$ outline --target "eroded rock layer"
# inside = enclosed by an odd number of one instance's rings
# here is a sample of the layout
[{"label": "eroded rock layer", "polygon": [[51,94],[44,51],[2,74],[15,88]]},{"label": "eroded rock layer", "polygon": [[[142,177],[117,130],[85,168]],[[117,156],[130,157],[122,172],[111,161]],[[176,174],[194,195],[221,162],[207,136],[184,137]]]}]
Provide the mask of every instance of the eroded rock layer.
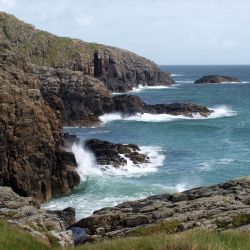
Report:
[{"label": "eroded rock layer", "polygon": [[126,202],[114,207],[102,209],[94,212],[92,216],[82,219],[74,225],[85,228],[89,234],[102,238],[109,238],[127,235],[132,232],[137,232],[138,228],[143,227],[152,227],[154,224],[163,223],[167,229],[168,224],[172,232],[177,232],[196,228],[209,229],[217,229],[221,230],[237,228],[250,223],[250,177],[241,178],[220,184],[207,187],[196,188],[179,193],[170,194],[170,193],[152,196],[141,200]]},{"label": "eroded rock layer", "polygon": [[226,76],[212,75],[208,75],[210,76],[204,76],[201,78],[195,81],[196,84],[211,83],[237,83],[241,82],[238,78]]}]

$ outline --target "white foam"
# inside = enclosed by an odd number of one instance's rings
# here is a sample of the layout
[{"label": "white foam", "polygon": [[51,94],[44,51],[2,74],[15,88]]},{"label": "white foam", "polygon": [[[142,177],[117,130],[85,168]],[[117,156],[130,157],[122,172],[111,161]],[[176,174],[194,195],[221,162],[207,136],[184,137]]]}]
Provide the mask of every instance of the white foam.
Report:
[{"label": "white foam", "polygon": [[93,153],[79,145],[74,144],[71,149],[75,156],[78,167],[77,166],[77,171],[82,181],[84,181],[86,180],[86,176],[91,175],[102,175],[102,171],[98,168],[96,162],[95,157],[93,154]]},{"label": "white foam", "polygon": [[104,166],[102,165],[98,166],[96,162],[95,157],[88,149],[84,148],[80,145],[73,144],[72,148],[72,152],[74,153],[77,163],[78,167],[77,166],[77,171],[82,181],[86,181],[86,177],[89,176],[111,175],[114,176],[125,176],[129,177],[137,175],[145,175],[149,173],[156,172],[159,167],[163,165],[165,157],[160,147],[150,146],[144,146],[140,147],[141,149],[141,153],[146,154],[150,159],[150,163],[134,164],[131,160],[127,158],[123,155],[120,155],[127,160],[127,164],[118,168],[108,165]]},{"label": "white foam", "polygon": [[178,73],[180,74],[176,74],[172,73],[171,75],[170,73],[170,76],[175,77],[179,76],[183,76],[185,74]]},{"label": "white foam", "polygon": [[154,86],[142,85],[138,85],[138,87],[134,87],[131,91],[128,92],[130,93],[134,92],[132,93],[140,92],[146,90],[155,90],[168,89],[175,88],[172,86]]},{"label": "white foam", "polygon": [[115,113],[107,114],[104,115],[99,117],[102,123],[106,124],[106,123],[118,120],[130,121],[147,122],[167,122],[180,119],[185,120],[197,120],[212,119],[225,117],[229,117],[237,115],[237,112],[234,111],[225,105],[221,105],[214,108],[209,109],[214,111],[207,117],[202,116],[198,113],[194,113],[192,117],[188,117],[181,115],[176,116],[168,114],[158,114],[142,113],[144,114],[139,113],[130,116],[126,116],[119,113]]},{"label": "white foam", "polygon": [[194,83],[194,81],[188,80],[179,80],[181,81],[176,81],[176,83]]},{"label": "white foam", "polygon": [[141,152],[141,153],[145,154],[149,157],[150,161],[150,163],[135,164],[128,158],[127,159],[124,155],[120,155],[127,160],[127,164],[125,166],[121,166],[118,168],[116,168],[110,165],[102,166],[102,169],[104,166],[105,170],[105,173],[109,175],[124,176],[128,177],[145,175],[149,173],[157,172],[158,171],[158,167],[163,166],[164,160],[165,160],[165,156],[162,151],[160,147],[152,146],[142,146],[141,148],[140,146]]}]

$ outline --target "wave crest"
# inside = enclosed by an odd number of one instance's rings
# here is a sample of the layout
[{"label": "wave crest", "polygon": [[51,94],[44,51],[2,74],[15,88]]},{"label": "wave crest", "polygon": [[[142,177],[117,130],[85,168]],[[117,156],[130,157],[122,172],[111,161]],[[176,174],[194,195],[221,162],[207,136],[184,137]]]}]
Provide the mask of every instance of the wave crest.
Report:
[{"label": "wave crest", "polygon": [[220,106],[218,106],[214,108],[210,108],[215,112],[211,113],[208,117],[201,116],[200,114],[193,114],[193,117],[188,117],[181,115],[176,116],[168,114],[158,114],[142,113],[144,114],[139,113],[129,116],[122,115],[121,113],[117,113],[105,114],[104,115],[99,117],[102,123],[106,124],[106,123],[118,120],[130,121],[147,122],[167,122],[175,120],[199,120],[212,119],[225,117],[229,117],[237,115],[237,112],[232,110],[228,107],[224,105]]}]

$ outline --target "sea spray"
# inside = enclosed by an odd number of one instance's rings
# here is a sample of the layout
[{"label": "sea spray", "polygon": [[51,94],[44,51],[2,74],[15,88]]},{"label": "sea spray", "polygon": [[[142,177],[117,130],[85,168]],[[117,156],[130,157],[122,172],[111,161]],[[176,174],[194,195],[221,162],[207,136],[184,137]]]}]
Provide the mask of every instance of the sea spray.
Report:
[{"label": "sea spray", "polygon": [[215,106],[214,108],[210,108],[213,112],[207,117],[202,116],[198,113],[194,113],[192,117],[187,117],[183,115],[178,115],[162,114],[138,113],[134,115],[128,116],[118,113],[105,114],[101,116],[100,117],[100,121],[101,120],[103,124],[114,121],[119,120],[129,121],[146,122],[167,122],[177,120],[197,120],[214,119],[218,118],[229,117],[237,115],[237,112],[232,110],[227,106],[225,105],[221,105],[219,106]]}]

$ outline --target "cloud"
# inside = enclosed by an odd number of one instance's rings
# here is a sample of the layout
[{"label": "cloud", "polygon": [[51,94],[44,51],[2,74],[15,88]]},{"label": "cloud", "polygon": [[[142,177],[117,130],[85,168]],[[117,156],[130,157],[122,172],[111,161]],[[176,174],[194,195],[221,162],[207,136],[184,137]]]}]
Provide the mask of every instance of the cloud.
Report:
[{"label": "cloud", "polygon": [[15,6],[16,4],[17,3],[13,0],[0,0],[0,8],[3,9],[9,9]]},{"label": "cloud", "polygon": [[88,16],[81,16],[76,18],[76,22],[79,26],[83,27],[90,26],[94,24],[94,19]]}]

